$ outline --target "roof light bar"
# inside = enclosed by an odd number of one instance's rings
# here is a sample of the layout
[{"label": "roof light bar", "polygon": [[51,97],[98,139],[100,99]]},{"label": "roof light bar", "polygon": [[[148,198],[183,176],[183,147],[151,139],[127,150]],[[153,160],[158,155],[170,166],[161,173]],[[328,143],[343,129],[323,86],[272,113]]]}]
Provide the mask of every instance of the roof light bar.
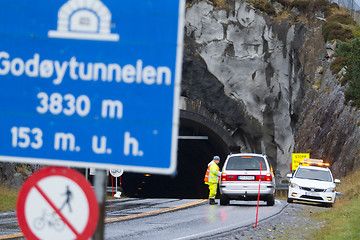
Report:
[{"label": "roof light bar", "polygon": [[309,159],[305,158],[305,160],[300,162],[300,165],[309,166],[315,166],[324,167],[328,167],[331,165],[328,163],[324,163],[322,159]]}]

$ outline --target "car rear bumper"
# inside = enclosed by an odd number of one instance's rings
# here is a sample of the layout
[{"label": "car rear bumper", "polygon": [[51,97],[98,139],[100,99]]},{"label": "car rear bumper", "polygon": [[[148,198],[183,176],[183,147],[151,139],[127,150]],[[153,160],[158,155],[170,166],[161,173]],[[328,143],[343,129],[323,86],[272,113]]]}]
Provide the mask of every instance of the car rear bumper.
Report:
[{"label": "car rear bumper", "polygon": [[[258,196],[259,190],[259,184],[257,184],[251,185],[245,188],[242,185],[241,188],[235,184],[220,184],[220,192],[223,196],[224,195],[230,199],[247,200],[256,200]],[[270,184],[261,184],[260,191],[260,200],[266,200],[270,197],[274,197],[275,193],[275,189],[274,185]]]}]

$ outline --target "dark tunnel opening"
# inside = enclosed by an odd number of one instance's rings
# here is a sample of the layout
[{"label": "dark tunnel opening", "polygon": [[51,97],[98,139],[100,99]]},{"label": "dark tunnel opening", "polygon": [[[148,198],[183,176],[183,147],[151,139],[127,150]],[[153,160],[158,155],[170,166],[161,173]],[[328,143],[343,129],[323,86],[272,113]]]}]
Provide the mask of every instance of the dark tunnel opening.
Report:
[{"label": "dark tunnel opening", "polygon": [[150,198],[183,198],[192,199],[207,198],[208,194],[208,189],[203,180],[206,171],[207,165],[211,160],[214,155],[220,156],[221,160],[219,167],[221,168],[229,151],[227,145],[224,141],[212,128],[201,123],[193,120],[181,118],[179,130],[179,136],[207,136],[209,139],[189,139],[187,138],[178,140],[177,169],[175,176],[133,173],[124,173],[122,177],[122,187],[124,195],[129,197]]}]

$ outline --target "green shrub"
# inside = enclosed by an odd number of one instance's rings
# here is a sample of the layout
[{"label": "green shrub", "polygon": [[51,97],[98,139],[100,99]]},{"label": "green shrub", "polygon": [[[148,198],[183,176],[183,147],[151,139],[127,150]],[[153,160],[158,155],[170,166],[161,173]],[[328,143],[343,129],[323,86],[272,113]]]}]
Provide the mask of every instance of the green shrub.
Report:
[{"label": "green shrub", "polygon": [[355,25],[356,23],[352,18],[350,15],[346,14],[335,14],[327,18],[327,21],[330,22],[336,22],[347,25]]},{"label": "green shrub", "polygon": [[304,13],[308,12],[312,10],[311,2],[307,0],[295,0],[290,4],[291,8],[295,7],[296,8],[302,13]]},{"label": "green shrub", "polygon": [[355,38],[360,38],[360,26],[358,25],[357,24],[355,30],[353,30],[354,39]]},{"label": "green shrub", "polygon": [[333,2],[330,4],[330,8],[340,9],[339,5],[337,3]]},{"label": "green shrub", "polygon": [[259,0],[251,0],[252,4],[253,2],[253,7],[259,10],[264,12],[265,10],[265,3],[263,1]]},{"label": "green shrub", "polygon": [[267,2],[265,5],[264,10],[264,12],[268,14],[270,16],[275,16],[276,14],[275,7],[274,9],[273,5]]},{"label": "green shrub", "polygon": [[349,80],[349,85],[345,92],[346,102],[351,100],[356,107],[360,109],[360,39],[356,38],[347,42],[339,42],[335,53],[337,56],[346,58],[346,62],[347,64],[346,69],[345,78]]},{"label": "green shrub", "polygon": [[331,21],[327,21],[324,25],[323,23],[322,30],[323,36],[325,41],[336,40],[347,41],[345,40],[350,39],[354,38],[354,36],[351,29],[347,28],[346,28],[341,24],[337,22]]},{"label": "green shrub", "polygon": [[331,63],[330,68],[333,74],[335,75],[339,73],[341,69],[345,67],[347,63],[347,59],[345,57],[341,56],[338,57]]},{"label": "green shrub", "polygon": [[289,0],[271,0],[271,3],[277,2],[281,4],[282,6],[287,7],[289,6]]},{"label": "green shrub", "polygon": [[354,103],[352,104],[358,108],[360,108],[360,80],[354,80],[350,82],[349,86],[346,91],[345,94],[345,98],[347,102],[351,100]]},{"label": "green shrub", "polygon": [[226,0],[211,0],[211,1],[215,7],[225,9],[227,7]]},{"label": "green shrub", "polygon": [[325,16],[329,16],[331,12],[330,2],[327,0],[316,0],[312,2],[312,12],[318,11],[322,11],[325,15]]},{"label": "green shrub", "polygon": [[311,12],[312,13],[319,11],[323,12],[325,16],[329,16],[331,14],[331,10],[330,3],[328,0],[294,0],[289,4],[291,9],[292,8],[294,7],[296,8],[303,14],[305,14],[311,16]]}]

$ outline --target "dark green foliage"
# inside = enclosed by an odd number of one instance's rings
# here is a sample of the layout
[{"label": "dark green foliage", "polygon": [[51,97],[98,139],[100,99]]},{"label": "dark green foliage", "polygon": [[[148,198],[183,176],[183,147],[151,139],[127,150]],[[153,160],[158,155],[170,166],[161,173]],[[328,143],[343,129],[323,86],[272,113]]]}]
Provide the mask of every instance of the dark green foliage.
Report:
[{"label": "dark green foliage", "polygon": [[337,14],[333,15],[327,18],[327,21],[330,22],[336,22],[347,25],[354,25],[356,24],[352,17],[350,15],[346,14]]},{"label": "dark green foliage", "polygon": [[312,2],[313,6],[312,9],[313,12],[318,11],[322,11],[326,17],[330,15],[331,13],[331,6],[329,1],[327,0],[316,0]]},{"label": "dark green foliage", "polygon": [[329,14],[330,14],[330,2],[327,0],[295,0],[290,3],[290,8],[296,7],[301,13],[306,14],[312,13],[317,11],[321,11],[325,13],[325,16]]},{"label": "dark green foliage", "polygon": [[347,64],[347,59],[344,57],[340,56],[336,58],[331,64],[330,68],[333,74],[335,75],[339,73],[341,69],[345,67]]},{"label": "dark green foliage", "polygon": [[276,13],[275,9],[272,4],[271,4],[267,2],[265,5],[264,10],[264,12],[271,16],[277,15],[276,14]]},{"label": "dark green foliage", "polygon": [[265,10],[264,3],[260,0],[253,0],[252,2],[254,7],[259,10],[264,12]]},{"label": "dark green foliage", "polygon": [[322,28],[323,36],[325,41],[336,40],[347,41],[345,40],[350,39],[354,38],[353,32],[349,26],[355,26],[356,24],[355,22],[350,15],[346,14],[335,14],[327,18],[327,22],[323,24]]},{"label": "dark green foliage", "polygon": [[360,81],[358,80],[356,81],[354,81],[350,82],[350,85],[348,89],[346,90],[345,95],[346,101],[352,100],[354,105],[358,108],[360,108]]},{"label": "dark green foliage", "polygon": [[357,108],[360,108],[360,39],[357,38],[347,42],[339,42],[338,46],[336,49],[336,55],[341,57],[345,57],[347,63],[345,76],[349,81],[349,86],[345,93],[346,100],[349,101],[351,100]]},{"label": "dark green foliage", "polygon": [[330,2],[329,0],[269,0],[271,1],[265,0],[250,0],[250,1],[255,8],[260,10],[261,11],[266,13],[270,16],[276,16],[276,12],[274,7],[274,3],[278,3],[282,5],[284,7],[285,11],[289,11],[293,8],[295,8],[304,16],[308,17],[309,19],[313,16],[314,12],[318,12],[319,11],[323,12],[325,16],[326,16],[330,15],[331,11]]},{"label": "dark green foliage", "polygon": [[252,0],[253,6],[257,9],[265,13],[270,16],[275,16],[276,14],[275,8],[274,8],[272,4],[263,0]]},{"label": "dark green foliage", "polygon": [[291,4],[291,8],[295,7],[296,8],[302,13],[306,13],[312,10],[311,7],[312,4],[307,0],[294,0]]},{"label": "dark green foliage", "polygon": [[335,39],[339,40],[344,41],[347,39],[351,39],[355,37],[354,36],[351,29],[347,28],[346,28],[341,24],[335,21],[327,21],[322,27],[322,33],[325,41],[335,40]]},{"label": "dark green foliage", "polygon": [[281,5],[285,7],[289,6],[289,0],[271,0],[271,3],[277,2],[281,4]]},{"label": "dark green foliage", "polygon": [[340,9],[339,5],[336,3],[334,2],[330,4],[330,7],[333,8]]}]

